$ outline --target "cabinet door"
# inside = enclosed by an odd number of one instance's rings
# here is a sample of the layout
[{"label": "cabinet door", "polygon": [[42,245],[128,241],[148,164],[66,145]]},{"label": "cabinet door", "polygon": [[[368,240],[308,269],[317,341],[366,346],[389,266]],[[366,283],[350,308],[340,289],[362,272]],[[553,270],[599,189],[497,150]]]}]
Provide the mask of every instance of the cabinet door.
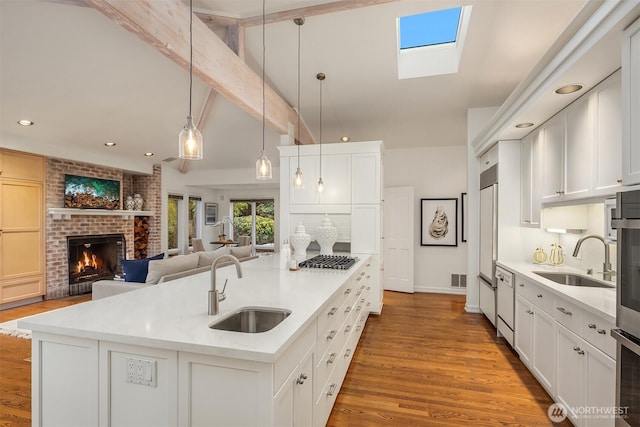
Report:
[{"label": "cabinet door", "polygon": [[555,322],[554,318],[546,313],[540,308],[533,306],[534,315],[533,316],[533,367],[533,371],[536,376],[543,386],[550,394],[554,394],[555,378]]},{"label": "cabinet door", "polygon": [[543,184],[542,191],[542,201],[552,201],[558,199],[562,194],[564,190],[564,165],[565,125],[565,114],[561,112],[548,121],[543,130],[543,175],[542,180]]},{"label": "cabinet door", "polygon": [[523,363],[527,366],[531,366],[532,358],[533,321],[533,311],[530,303],[520,295],[516,295],[515,306],[515,349]]},{"label": "cabinet door", "polygon": [[621,122],[622,118],[621,103],[621,74],[618,72],[597,87],[593,95],[595,132],[594,151],[594,194],[614,194],[621,185],[622,179],[622,149]]},{"label": "cabinet door", "polygon": [[583,197],[587,195],[591,187],[592,174],[589,172],[592,164],[592,150],[593,130],[590,112],[589,97],[583,97],[570,106],[566,112],[566,150],[564,195],[574,197]]},{"label": "cabinet door", "polygon": [[583,361],[584,363],[584,354],[579,354],[584,351],[581,347],[584,341],[561,325],[557,325],[556,329],[557,361],[557,375],[556,392],[557,400],[564,405],[568,409],[570,418],[576,425],[580,426],[582,420],[576,418],[575,414],[571,413],[571,408],[578,408],[582,406],[585,399],[584,387],[585,383]]},{"label": "cabinet door", "polygon": [[[327,155],[322,157],[320,169],[324,183],[324,187],[322,193],[320,193],[320,204],[351,204],[351,155]],[[318,178],[316,178],[314,183],[317,183]]]},{"label": "cabinet door", "polygon": [[355,204],[376,204],[381,202],[380,159],[379,153],[368,153],[366,154],[353,154],[351,159],[352,175],[352,202]]},{"label": "cabinet door", "polygon": [[531,225],[532,197],[532,147],[532,136],[531,134],[521,140],[521,224],[526,226]]},{"label": "cabinet door", "polygon": [[541,197],[543,181],[542,170],[543,138],[543,134],[541,130],[537,130],[532,133],[531,144],[531,225],[540,226],[541,210]]},{"label": "cabinet door", "polygon": [[[585,371],[586,391],[586,400],[584,406],[588,407],[603,408],[615,408],[615,385],[616,370],[615,361],[595,348],[584,343],[585,356],[586,362]],[[606,417],[601,419],[598,418],[586,419],[585,425],[590,427],[595,426],[608,426],[613,427],[616,420],[612,417]]]},{"label": "cabinet door", "polygon": [[640,20],[636,20],[623,34],[622,67],[622,81],[623,127],[622,131],[623,151],[623,184],[628,185],[640,183],[640,122],[638,118],[640,114]]},{"label": "cabinet door", "polygon": [[351,252],[358,254],[380,254],[380,205],[353,205],[351,215]]},{"label": "cabinet door", "polygon": [[301,360],[296,368],[278,391],[274,397],[274,426],[309,426],[313,425],[313,359],[314,353],[311,349]]},{"label": "cabinet door", "polygon": [[10,178],[37,181],[44,181],[44,158],[40,156],[24,153],[6,150],[0,150],[0,177],[5,178]]}]

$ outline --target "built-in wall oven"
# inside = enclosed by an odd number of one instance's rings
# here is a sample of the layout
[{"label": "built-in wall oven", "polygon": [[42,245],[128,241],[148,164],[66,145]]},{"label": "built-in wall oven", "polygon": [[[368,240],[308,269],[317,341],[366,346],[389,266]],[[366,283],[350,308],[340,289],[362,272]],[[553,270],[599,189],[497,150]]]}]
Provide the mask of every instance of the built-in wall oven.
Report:
[{"label": "built-in wall oven", "polygon": [[617,340],[616,381],[616,403],[620,413],[616,420],[616,426],[640,426],[640,191],[617,193],[616,207],[611,224],[617,231],[617,304],[616,319],[617,329],[612,330],[611,334]]}]

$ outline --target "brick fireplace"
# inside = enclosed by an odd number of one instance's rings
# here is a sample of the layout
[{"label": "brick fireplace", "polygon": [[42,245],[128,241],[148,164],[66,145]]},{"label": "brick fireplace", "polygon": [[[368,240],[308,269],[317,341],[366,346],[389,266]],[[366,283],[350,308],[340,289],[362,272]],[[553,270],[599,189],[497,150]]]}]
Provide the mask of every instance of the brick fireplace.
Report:
[{"label": "brick fireplace", "polygon": [[[144,210],[154,212],[154,216],[148,217],[148,235],[147,252],[150,256],[159,253],[161,249],[160,233],[161,211],[161,165],[154,165],[153,175],[135,175],[125,174],[121,170],[72,161],[49,158],[47,163],[46,208],[62,208],[64,199],[64,174],[70,174],[115,180],[119,180],[122,184],[121,202],[128,194],[140,193],[144,199]],[[126,257],[134,260],[134,219],[124,219],[120,216],[73,216],[69,219],[55,219],[50,215],[46,216],[46,299],[69,296],[69,278],[67,238],[71,236],[85,235],[96,236],[110,234],[123,235],[126,242]]]}]

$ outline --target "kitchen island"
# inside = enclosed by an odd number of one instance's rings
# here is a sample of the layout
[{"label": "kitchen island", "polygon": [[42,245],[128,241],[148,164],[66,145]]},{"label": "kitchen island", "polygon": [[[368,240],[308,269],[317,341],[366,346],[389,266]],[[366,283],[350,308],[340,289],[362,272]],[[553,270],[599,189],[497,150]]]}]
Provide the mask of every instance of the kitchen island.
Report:
[{"label": "kitchen island", "polygon": [[[367,282],[372,267],[368,257],[364,257],[348,270],[279,270],[279,254],[242,263],[243,279],[237,279],[235,267],[229,266],[216,270],[219,290],[228,278],[226,299],[220,303],[220,314],[209,317],[207,297],[211,284],[210,271],[159,285],[22,319],[18,326],[33,330],[32,357],[32,425],[149,425],[323,425],[329,415],[368,315]],[[244,307],[259,307],[289,310],[291,314],[271,330],[260,333],[245,333],[210,329],[209,325]]]}]

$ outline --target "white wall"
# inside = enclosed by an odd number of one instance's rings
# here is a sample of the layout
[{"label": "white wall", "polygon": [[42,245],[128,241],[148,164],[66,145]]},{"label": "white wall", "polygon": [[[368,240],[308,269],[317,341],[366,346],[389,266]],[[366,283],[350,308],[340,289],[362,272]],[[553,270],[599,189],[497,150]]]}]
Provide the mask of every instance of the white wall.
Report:
[{"label": "white wall", "polygon": [[[451,274],[467,274],[467,243],[460,243],[461,221],[460,197],[467,187],[467,148],[463,145],[451,147],[428,147],[404,149],[388,149],[384,151],[384,187],[410,186],[415,188],[414,222],[414,288],[418,292],[460,293],[460,289],[450,288]],[[458,198],[458,247],[437,247],[420,245],[420,198],[452,198]]]}]

